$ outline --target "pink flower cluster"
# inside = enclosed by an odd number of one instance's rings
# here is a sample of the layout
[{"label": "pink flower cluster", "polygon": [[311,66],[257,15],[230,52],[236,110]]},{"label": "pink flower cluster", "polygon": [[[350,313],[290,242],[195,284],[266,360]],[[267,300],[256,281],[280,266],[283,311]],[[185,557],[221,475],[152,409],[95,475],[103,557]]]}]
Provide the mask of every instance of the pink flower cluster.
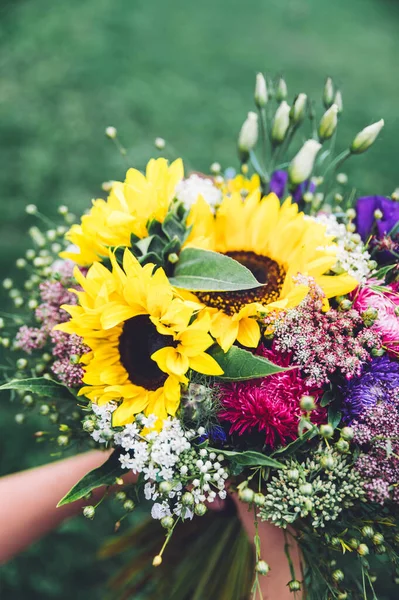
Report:
[{"label": "pink flower cluster", "polygon": [[36,350],[43,349],[49,342],[52,355],[57,358],[51,367],[58,380],[70,387],[80,386],[83,378],[83,368],[78,362],[78,358],[89,351],[88,347],[83,344],[79,336],[53,331],[54,327],[58,324],[67,321],[69,317],[68,313],[60,307],[64,304],[77,304],[77,296],[67,288],[77,287],[73,277],[71,263],[63,260],[57,268],[56,274],[58,279],[50,279],[43,282],[39,285],[39,291],[41,302],[35,310],[35,318],[41,326],[37,327],[21,326],[14,340],[14,347],[29,354]]},{"label": "pink flower cluster", "polygon": [[382,347],[381,336],[379,332],[365,327],[363,320],[358,310],[352,308],[346,312],[333,309],[323,312],[323,292],[309,279],[310,292],[303,302],[297,307],[288,311],[274,312],[265,319],[266,328],[273,333],[273,349],[278,352],[291,354],[293,363],[299,366],[306,377],[309,385],[319,386],[329,382],[332,374],[340,374],[349,379],[360,373],[362,364],[370,359],[370,349]]},{"label": "pink flower cluster", "polygon": [[[323,389],[318,387],[309,387],[302,377],[298,369],[292,369],[263,378],[237,383],[231,383],[220,385],[220,394],[221,410],[218,416],[220,420],[231,423],[230,434],[238,433],[240,435],[258,431],[264,435],[264,444],[271,448],[286,444],[290,441],[298,437],[298,427],[300,418],[302,414],[299,403],[302,396],[311,395],[318,401],[323,393]],[[284,357],[261,346],[258,350],[259,354],[282,366],[289,366],[290,362],[288,354]],[[318,407],[312,414],[312,419],[315,423],[326,421],[325,409]]]},{"label": "pink flower cluster", "polygon": [[376,405],[369,408],[363,414],[361,420],[351,423],[355,433],[354,441],[365,451],[357,460],[355,467],[365,481],[364,486],[370,501],[382,504],[390,500],[399,503],[399,488],[397,484],[399,480],[399,400],[397,392]]},{"label": "pink flower cluster", "polygon": [[398,284],[388,285],[384,290],[377,288],[378,282],[369,282],[365,286],[361,286],[354,294],[353,306],[360,312],[366,311],[369,307],[378,310],[378,315],[376,320],[371,329],[380,335],[383,344],[391,354],[399,355],[399,318],[395,311],[399,304],[399,294],[397,290]]},{"label": "pink flower cluster", "polygon": [[83,342],[81,337],[76,335],[72,335],[58,331],[53,331],[50,335],[53,346],[53,355],[58,358],[52,364],[51,369],[59,381],[69,387],[79,387],[82,383],[84,372],[83,366],[78,362],[81,356],[91,351]]}]

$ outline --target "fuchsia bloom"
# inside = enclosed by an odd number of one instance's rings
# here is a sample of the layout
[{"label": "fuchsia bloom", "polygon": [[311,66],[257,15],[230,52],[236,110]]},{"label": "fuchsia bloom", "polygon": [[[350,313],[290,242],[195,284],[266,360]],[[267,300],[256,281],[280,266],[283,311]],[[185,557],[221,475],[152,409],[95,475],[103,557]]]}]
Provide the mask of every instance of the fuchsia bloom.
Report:
[{"label": "fuchsia bloom", "polygon": [[[312,395],[317,403],[323,393],[323,389],[319,387],[309,387],[301,376],[298,368],[245,382],[224,384],[220,386],[222,409],[218,416],[220,420],[231,422],[230,434],[237,433],[241,435],[255,431],[265,433],[265,444],[272,448],[286,444],[298,437],[298,425],[302,412],[299,405],[299,401],[303,395]],[[284,366],[290,366],[290,359],[289,355],[282,356],[261,346],[257,352],[275,363]],[[324,408],[319,408],[311,413],[315,423],[325,421],[326,414]]]},{"label": "fuchsia bloom", "polygon": [[383,292],[370,287],[371,281],[368,285],[359,287],[355,294],[353,306],[360,312],[364,312],[369,308],[375,308],[378,312],[377,318],[371,329],[381,335],[382,342],[391,354],[399,354],[399,318],[394,311],[399,305],[399,294],[396,290],[394,285],[390,285],[386,286],[387,290]]}]

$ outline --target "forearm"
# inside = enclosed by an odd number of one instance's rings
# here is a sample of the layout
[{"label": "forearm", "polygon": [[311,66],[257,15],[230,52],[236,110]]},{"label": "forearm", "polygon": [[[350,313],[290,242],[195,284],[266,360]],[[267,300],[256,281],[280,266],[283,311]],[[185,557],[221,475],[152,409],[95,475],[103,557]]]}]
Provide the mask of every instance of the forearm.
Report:
[{"label": "forearm", "polygon": [[[287,557],[285,553],[285,539],[283,530],[267,522],[259,522],[258,527],[259,535],[261,539],[261,558],[267,562],[270,568],[270,572],[265,576],[260,576],[260,580],[261,588],[264,600],[292,600],[293,595],[290,591],[287,584],[293,579]],[[238,511],[243,525],[251,541],[253,541],[255,534],[254,515],[252,510],[248,512],[248,505],[244,504],[240,501],[236,501]],[[287,533],[287,538],[289,542],[289,553],[295,574],[296,579],[301,580],[301,565],[299,548],[291,536]],[[303,597],[299,592],[296,596],[297,600]]]},{"label": "forearm", "polygon": [[[55,527],[65,519],[78,513],[87,502],[82,501],[56,508],[58,502],[69,490],[80,479],[89,471],[101,465],[108,458],[109,453],[97,451],[92,451],[74,457],[59,461],[37,468],[10,475],[0,479],[0,564],[4,563],[35,541]],[[97,490],[94,500],[102,495],[105,490]]]}]

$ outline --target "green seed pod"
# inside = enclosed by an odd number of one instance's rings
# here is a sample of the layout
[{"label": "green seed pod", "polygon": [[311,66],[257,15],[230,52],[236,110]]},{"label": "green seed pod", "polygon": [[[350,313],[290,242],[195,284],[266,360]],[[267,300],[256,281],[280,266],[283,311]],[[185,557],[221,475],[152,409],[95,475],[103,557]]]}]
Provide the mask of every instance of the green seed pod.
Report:
[{"label": "green seed pod", "polygon": [[345,439],[344,440],[350,441],[352,440],[354,436],[354,432],[352,428],[347,426],[345,427],[343,427],[341,431],[341,438]]},{"label": "green seed pod", "polygon": [[332,572],[332,579],[337,583],[339,583],[343,581],[344,579],[344,574],[342,570],[338,569]]},{"label": "green seed pod", "polygon": [[174,520],[173,517],[169,516],[166,516],[161,519],[161,526],[166,529],[168,529],[168,530],[172,528],[174,524]]},{"label": "green seed pod", "polygon": [[191,492],[187,492],[183,494],[182,499],[182,504],[187,505],[185,506],[190,506],[194,504],[194,497],[192,493]]},{"label": "green seed pod", "polygon": [[369,549],[367,545],[363,543],[362,543],[358,545],[357,551],[360,556],[367,556],[369,553]]},{"label": "green seed pod", "polygon": [[124,502],[126,499],[126,493],[124,491],[120,491],[115,494],[115,498],[117,501]]},{"label": "green seed pod", "polygon": [[239,491],[239,499],[243,502],[248,504],[253,502],[254,501],[254,497],[255,495],[252,489],[248,488],[245,488]]},{"label": "green seed pod", "polygon": [[162,481],[159,485],[159,490],[161,494],[167,494],[171,492],[173,488],[172,484],[168,481]]},{"label": "green seed pod", "polygon": [[262,575],[267,575],[270,569],[269,565],[265,562],[265,561],[262,560],[258,561],[255,568],[258,573]]},{"label": "green seed pod", "polygon": [[124,502],[123,507],[125,511],[129,512],[133,511],[135,507],[135,503],[131,499],[128,499]]},{"label": "green seed pod", "polygon": [[304,411],[309,412],[315,409],[316,407],[315,401],[313,396],[307,395],[305,395],[301,397],[300,402],[300,408]]},{"label": "green seed pod", "polygon": [[348,452],[350,447],[349,443],[345,440],[341,438],[342,439],[339,439],[335,445],[337,451],[343,454],[347,453]]},{"label": "green seed pod", "polygon": [[207,511],[207,508],[205,504],[200,503],[195,506],[194,511],[197,516],[204,516]]},{"label": "green seed pod", "polygon": [[255,505],[259,506],[263,506],[264,505],[266,500],[265,496],[261,493],[255,493],[254,497],[254,501]]},{"label": "green seed pod", "polygon": [[90,505],[83,507],[83,513],[84,517],[85,517],[92,520],[94,518],[95,514],[95,507],[91,505]]},{"label": "green seed pod", "polygon": [[288,585],[290,591],[293,592],[300,591],[301,587],[301,583],[297,580],[291,580]]},{"label": "green seed pod", "polygon": [[319,431],[321,436],[324,438],[328,439],[333,437],[334,432],[334,428],[329,424],[322,424],[320,427]]},{"label": "green seed pod", "polygon": [[372,526],[367,525],[363,527],[361,531],[363,537],[370,538],[372,538],[373,537],[375,532]]},{"label": "green seed pod", "polygon": [[375,551],[377,554],[382,555],[386,553],[387,551],[387,549],[385,545],[383,544],[379,544],[381,545],[376,546]]}]

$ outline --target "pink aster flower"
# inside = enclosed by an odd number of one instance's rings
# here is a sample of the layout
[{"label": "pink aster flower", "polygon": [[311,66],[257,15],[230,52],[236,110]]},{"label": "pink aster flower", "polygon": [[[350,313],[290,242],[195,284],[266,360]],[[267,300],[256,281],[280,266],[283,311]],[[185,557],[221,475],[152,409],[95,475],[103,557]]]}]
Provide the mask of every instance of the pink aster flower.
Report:
[{"label": "pink aster flower", "polygon": [[[222,408],[218,416],[221,421],[231,422],[230,434],[237,433],[241,435],[255,431],[264,433],[266,445],[272,448],[286,444],[298,437],[298,425],[302,412],[299,405],[300,398],[304,395],[312,395],[317,403],[323,393],[323,389],[319,387],[309,387],[301,376],[299,368],[244,382],[224,384],[220,386],[220,399]],[[257,352],[280,366],[290,366],[290,355],[282,356],[261,346]],[[319,408],[311,413],[314,422],[325,421],[325,409]]]},{"label": "pink aster flower", "polygon": [[360,312],[364,312],[369,308],[375,308],[378,312],[377,318],[371,329],[380,334],[383,345],[387,348],[390,353],[398,355],[399,349],[399,318],[395,312],[396,307],[399,306],[399,294],[393,285],[386,286],[387,291],[381,291],[371,287],[372,283],[376,284],[378,282],[367,282],[370,284],[359,287],[355,293],[353,306]]}]

